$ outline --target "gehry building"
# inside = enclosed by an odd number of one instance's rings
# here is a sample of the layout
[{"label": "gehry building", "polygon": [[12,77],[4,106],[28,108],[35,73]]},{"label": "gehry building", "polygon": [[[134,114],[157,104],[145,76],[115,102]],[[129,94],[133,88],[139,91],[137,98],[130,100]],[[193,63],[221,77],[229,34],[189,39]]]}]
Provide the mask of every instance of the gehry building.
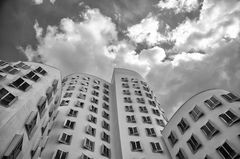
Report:
[{"label": "gehry building", "polygon": [[182,105],[173,116],[168,123],[164,129],[162,133],[167,146],[172,158],[183,159],[239,159],[240,157],[240,99],[237,95],[222,89],[210,89],[199,93],[193,96]]}]

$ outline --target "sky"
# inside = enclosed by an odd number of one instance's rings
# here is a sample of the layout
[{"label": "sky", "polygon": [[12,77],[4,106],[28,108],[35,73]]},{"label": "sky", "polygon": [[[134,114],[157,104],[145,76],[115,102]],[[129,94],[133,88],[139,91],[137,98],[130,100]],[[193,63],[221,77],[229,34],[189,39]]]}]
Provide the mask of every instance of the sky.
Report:
[{"label": "sky", "polygon": [[64,76],[76,72],[89,73],[110,81],[113,69],[119,67],[130,69],[138,72],[145,78],[153,89],[162,106],[168,118],[188,99],[195,94],[201,91],[212,88],[223,88],[240,94],[240,0],[96,0],[0,0],[0,59],[8,61],[31,61],[44,63],[59,68]]}]

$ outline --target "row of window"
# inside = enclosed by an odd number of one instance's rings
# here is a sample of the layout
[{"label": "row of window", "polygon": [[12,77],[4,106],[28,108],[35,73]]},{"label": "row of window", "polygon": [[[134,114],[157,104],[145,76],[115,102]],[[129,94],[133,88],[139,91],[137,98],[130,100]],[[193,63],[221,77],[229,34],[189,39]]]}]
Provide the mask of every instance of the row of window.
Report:
[{"label": "row of window", "polygon": [[[131,85],[133,86],[132,87],[135,89],[139,90],[140,89],[140,85],[135,83]],[[122,88],[130,88],[129,84],[127,83],[122,83]],[[147,86],[142,86],[143,90],[145,90],[147,92],[151,91],[150,90]]]},{"label": "row of window", "polygon": [[[131,78],[131,82],[134,83],[139,83],[138,79],[134,78]],[[122,77],[121,80],[123,82],[129,82],[128,78],[126,77]],[[147,83],[143,81],[140,81],[140,82],[143,86],[147,86]]]},{"label": "row of window", "polygon": [[[93,82],[92,88],[93,87],[95,89],[99,90],[100,86],[100,81],[95,79]],[[90,77],[89,80],[85,80],[88,79],[84,77],[83,79],[84,80],[79,83],[83,86],[89,86],[89,83]],[[74,80],[76,81],[71,81],[70,80],[69,85],[73,85],[77,84],[78,81]],[[105,83],[104,82],[103,86],[105,89],[109,89],[109,85]]]},{"label": "row of window", "polygon": [[[139,112],[144,113],[148,113],[148,110],[146,106],[139,106]],[[125,106],[125,111],[128,112],[134,112],[133,106],[131,105],[127,106]],[[152,108],[151,111],[152,109],[152,113],[158,116],[162,115],[161,114],[159,110],[157,109]]]},{"label": "row of window", "polygon": [[[133,103],[133,102],[131,98],[132,97],[124,97],[123,99],[125,103]],[[136,98],[136,102],[140,104],[145,104],[145,99],[143,98]],[[155,101],[149,100],[148,101],[148,102],[151,106],[156,107],[156,105]]]},{"label": "row of window", "polygon": [[[136,123],[136,119],[134,115],[127,115],[126,118],[127,122],[130,123]],[[148,124],[152,124],[152,121],[150,116],[142,116],[142,122]],[[161,126],[164,127],[165,125],[163,121],[164,120],[158,119],[156,119],[156,123]]]}]

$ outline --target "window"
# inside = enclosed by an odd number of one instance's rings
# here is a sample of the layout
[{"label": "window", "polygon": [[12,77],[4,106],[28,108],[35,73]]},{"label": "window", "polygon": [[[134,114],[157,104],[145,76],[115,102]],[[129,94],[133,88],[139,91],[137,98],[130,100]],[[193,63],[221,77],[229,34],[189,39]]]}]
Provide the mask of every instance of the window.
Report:
[{"label": "window", "polygon": [[30,73],[27,73],[24,77],[29,79],[35,82],[36,82],[40,80],[40,77],[32,71],[28,72]]},{"label": "window", "polygon": [[6,72],[4,73],[14,74],[19,73],[17,72],[21,71],[11,66],[8,66],[2,69],[2,71]]},{"label": "window", "polygon": [[77,96],[79,99],[85,100],[86,99],[86,95],[82,93],[78,93],[80,94]]},{"label": "window", "polygon": [[138,83],[138,80],[134,78],[133,79],[132,77],[131,82],[136,83]]},{"label": "window", "polygon": [[144,150],[142,148],[140,142],[141,141],[130,141],[131,149],[132,151],[136,151],[140,152]]},{"label": "window", "polygon": [[80,157],[80,159],[94,159],[90,157],[84,154],[83,153]]},{"label": "window", "polygon": [[132,103],[132,101],[130,97],[124,97],[124,102],[127,103]]},{"label": "window", "polygon": [[149,104],[152,106],[156,107],[156,103],[154,101],[148,100]]},{"label": "window", "polygon": [[219,115],[220,119],[223,121],[229,126],[233,125],[235,123],[240,121],[240,118],[231,110],[230,110],[226,111],[226,112]]},{"label": "window", "polygon": [[141,81],[141,83],[143,86],[147,86],[147,83],[143,81]]},{"label": "window", "polygon": [[155,131],[154,128],[145,128],[146,132],[147,137],[148,136],[155,137],[157,136]]},{"label": "window", "polygon": [[122,83],[122,87],[125,88],[129,88],[129,87],[128,83]]},{"label": "window", "polygon": [[152,124],[152,122],[150,116],[142,116],[143,123]]},{"label": "window", "polygon": [[185,131],[189,128],[189,124],[185,118],[182,118],[181,120],[177,125],[179,129],[182,134],[186,132]]},{"label": "window", "polygon": [[73,129],[74,129],[76,122],[75,121],[67,120],[64,122],[64,128]]},{"label": "window", "polygon": [[140,90],[136,90],[134,91],[135,95],[142,96],[142,92]]},{"label": "window", "polygon": [[97,118],[90,114],[88,116],[88,121],[94,123],[98,122],[97,121]]},{"label": "window", "polygon": [[219,154],[222,158],[223,159],[236,159],[240,157],[240,154],[238,153],[237,152],[227,141],[225,142],[220,146],[216,149]]},{"label": "window", "polygon": [[49,104],[50,103],[52,99],[53,87],[48,87],[47,92],[46,90],[46,94],[47,98]]},{"label": "window", "polygon": [[102,140],[107,142],[110,143],[110,136],[104,132],[101,132],[101,138]]},{"label": "window", "polygon": [[42,137],[48,125],[48,120],[45,119],[42,125],[41,129]]},{"label": "window", "polygon": [[172,146],[173,147],[175,145],[178,140],[176,135],[175,132],[171,131],[170,136],[169,134],[168,139],[170,143]]},{"label": "window", "polygon": [[84,104],[84,102],[81,102],[77,100],[75,103],[75,107],[78,107],[83,108]]},{"label": "window", "polygon": [[38,68],[34,70],[36,72],[42,75],[46,75],[47,73],[42,67],[38,67]]},{"label": "window", "polygon": [[152,99],[153,98],[152,94],[148,93],[145,93],[148,98]]},{"label": "window", "polygon": [[123,94],[126,95],[130,95],[130,91],[128,90],[123,90]]},{"label": "window", "polygon": [[69,102],[69,100],[62,100],[60,106],[68,106]]},{"label": "window", "polygon": [[15,65],[14,66],[14,67],[21,68],[26,69],[24,70],[30,69],[30,66],[29,66],[22,62],[19,63]]},{"label": "window", "polygon": [[101,155],[105,156],[106,157],[110,158],[110,153],[111,155],[110,149],[104,145],[102,145],[101,148]]},{"label": "window", "polygon": [[162,149],[160,143],[156,142],[157,143],[153,142],[150,142],[150,144],[152,148],[152,152],[156,153],[160,153],[164,151]]},{"label": "window", "polygon": [[98,112],[98,108],[93,106],[94,105],[90,105],[89,108],[90,111],[96,113]]},{"label": "window", "polygon": [[105,83],[104,82],[104,86],[103,84],[104,88],[109,89],[109,85]]},{"label": "window", "polygon": [[129,136],[130,135],[135,136],[139,136],[139,133],[137,127],[128,127]]},{"label": "window", "polygon": [[31,86],[20,77],[19,79],[18,77],[18,79],[14,81],[10,84],[9,85],[23,91],[25,91],[29,90]]},{"label": "window", "polygon": [[178,153],[176,154],[176,158],[179,159],[187,159],[187,157],[185,153],[182,149],[179,149]]},{"label": "window", "polygon": [[94,90],[92,91],[92,95],[99,97],[97,96],[99,96],[99,92],[98,92]]},{"label": "window", "polygon": [[144,98],[136,98],[137,103],[145,104],[145,102]]},{"label": "window", "polygon": [[109,102],[109,98],[108,97],[104,95],[103,98],[104,101]]},{"label": "window", "polygon": [[86,81],[89,81],[91,79],[88,77],[83,77],[82,79]]},{"label": "window", "polygon": [[127,122],[132,123],[136,123],[136,119],[135,119],[134,115],[128,115],[127,117],[126,115],[127,121]]},{"label": "window", "polygon": [[73,136],[65,133],[62,133],[59,137],[58,142],[61,143],[65,144],[70,145],[72,137]]},{"label": "window", "polygon": [[109,91],[105,89],[103,91],[104,94],[109,95]]},{"label": "window", "polygon": [[70,91],[71,91],[75,89],[75,86],[67,86],[69,87],[65,90]]},{"label": "window", "polygon": [[145,86],[144,86],[143,85],[143,89],[148,92],[151,90],[147,87]]},{"label": "window", "polygon": [[87,88],[86,87],[82,87],[78,90],[82,92],[87,92]]},{"label": "window", "polygon": [[157,124],[163,127],[165,127],[165,124],[163,120],[161,119],[156,119]]},{"label": "window", "polygon": [[155,109],[152,109],[153,114],[158,115],[156,116],[160,116],[160,114],[159,110]]},{"label": "window", "polygon": [[131,106],[125,106],[125,111],[128,112],[134,112],[133,107]]},{"label": "window", "polygon": [[190,149],[193,153],[196,153],[198,150],[202,145],[199,140],[195,135],[192,135],[188,141],[187,142],[188,145]]},{"label": "window", "polygon": [[83,148],[84,148],[90,151],[94,151],[95,143],[89,139],[87,138],[85,138],[83,142]]},{"label": "window", "polygon": [[108,120],[109,120],[109,114],[104,111],[102,113],[102,117]]},{"label": "window", "polygon": [[99,85],[100,83],[100,81],[95,79],[93,82],[94,82],[94,83]]},{"label": "window", "polygon": [[57,79],[54,79],[52,83],[52,85],[54,93],[56,93],[57,89],[58,81]]},{"label": "window", "polygon": [[230,102],[230,103],[235,101],[239,101],[240,99],[239,97],[232,93],[227,93],[229,94],[223,94],[221,95],[226,101]]},{"label": "window", "polygon": [[148,113],[148,111],[146,107],[144,106],[139,106],[139,111],[143,113]]},{"label": "window", "polygon": [[99,90],[100,87],[98,85],[94,84],[92,87],[97,90]]},{"label": "window", "polygon": [[0,66],[4,66],[4,65],[8,64],[8,63],[2,60],[0,60]]},{"label": "window", "polygon": [[128,78],[124,77],[126,78],[121,78],[121,81],[124,82],[128,82]]},{"label": "window", "polygon": [[3,104],[5,106],[9,106],[15,102],[17,98],[16,96],[15,96],[7,90],[5,88],[1,88],[0,91],[0,100],[1,104]]},{"label": "window", "polygon": [[218,130],[217,130],[211,121],[208,121],[205,125],[201,127],[201,129],[208,139],[210,139],[216,134],[220,131]]},{"label": "window", "polygon": [[86,129],[85,132],[90,135],[95,136],[96,132],[96,129],[94,128],[89,125],[87,127],[86,125]]},{"label": "window", "polygon": [[204,114],[200,108],[196,105],[193,109],[193,111],[192,109],[189,113],[193,120],[196,121],[201,117],[204,115]]},{"label": "window", "polygon": [[104,102],[103,101],[102,107],[107,110],[109,110],[109,105]]},{"label": "window", "polygon": [[105,121],[103,119],[102,124],[102,128],[103,128],[109,131],[110,129],[110,128],[109,124]]},{"label": "window", "polygon": [[5,151],[3,155],[3,159],[17,159],[17,157],[18,157],[22,150],[23,140],[23,135],[17,134],[16,133],[9,145]]},{"label": "window", "polygon": [[68,115],[69,116],[73,117],[77,117],[78,111],[76,110],[70,109]]},{"label": "window", "polygon": [[93,97],[91,99],[92,104],[93,103],[98,104],[98,99],[97,99]]},{"label": "window", "polygon": [[212,109],[216,109],[214,108],[221,105],[221,102],[216,98],[218,97],[213,96],[209,99],[204,101],[205,105],[207,105],[210,109],[214,110]]},{"label": "window", "polygon": [[46,111],[45,106],[46,108],[46,97],[42,96],[38,102],[37,107],[39,112],[40,118],[42,118]]},{"label": "window", "polygon": [[88,86],[89,84],[89,82],[84,81],[80,83],[82,84],[80,85],[84,86]]},{"label": "window", "polygon": [[31,139],[31,138],[36,130],[37,128],[36,124],[37,122],[37,112],[32,111],[29,116],[26,122],[25,123],[25,128],[29,139]]},{"label": "window", "polygon": [[64,98],[70,98],[72,95],[72,93],[66,92],[63,97]]}]

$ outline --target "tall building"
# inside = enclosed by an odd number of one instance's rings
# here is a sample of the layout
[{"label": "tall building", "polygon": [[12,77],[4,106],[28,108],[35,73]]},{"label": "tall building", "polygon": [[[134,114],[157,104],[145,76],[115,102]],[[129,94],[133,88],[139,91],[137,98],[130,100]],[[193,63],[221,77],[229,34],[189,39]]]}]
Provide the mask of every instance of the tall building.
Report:
[{"label": "tall building", "polygon": [[182,105],[173,116],[168,123],[162,132],[164,139],[172,158],[183,159],[239,159],[240,157],[240,111],[240,99],[237,95],[222,89],[211,89],[199,93],[193,96]]},{"label": "tall building", "polygon": [[98,159],[102,158],[123,159],[169,159],[169,154],[162,139],[161,131],[166,123],[163,112],[160,108],[152,91],[143,78],[135,72],[128,70],[119,68],[114,70],[111,83],[94,76],[86,74],[72,74],[63,79],[62,98],[54,124],[45,148],[42,153],[41,158],[46,159]]},{"label": "tall building", "polygon": [[59,104],[61,95],[61,78],[60,71],[50,66],[37,63],[27,62],[8,63],[0,60],[0,158],[5,159],[37,159],[44,148],[53,124],[54,116],[57,112],[57,108]]}]

